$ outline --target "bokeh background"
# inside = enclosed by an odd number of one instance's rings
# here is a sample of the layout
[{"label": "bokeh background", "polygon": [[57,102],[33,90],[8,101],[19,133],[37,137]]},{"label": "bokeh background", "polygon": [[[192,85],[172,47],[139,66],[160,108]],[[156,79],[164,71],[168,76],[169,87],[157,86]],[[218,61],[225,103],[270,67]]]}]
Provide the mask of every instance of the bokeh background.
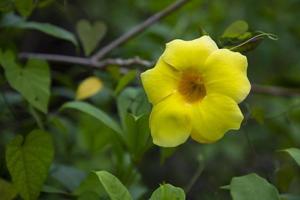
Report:
[{"label": "bokeh background", "polygon": [[[294,147],[300,147],[300,98],[257,94],[253,93],[240,105],[245,115],[245,121],[239,131],[231,131],[217,143],[205,145],[190,141],[176,148],[164,149],[152,145],[139,161],[134,162],[128,158],[128,153],[117,149],[113,132],[95,119],[82,113],[73,111],[59,112],[60,105],[74,99],[75,91],[81,80],[91,75],[99,76],[104,81],[104,88],[96,95],[86,101],[96,106],[118,120],[116,99],[112,94],[121,76],[117,66],[110,66],[104,71],[85,66],[56,63],[50,63],[52,80],[51,97],[48,116],[42,116],[46,127],[53,136],[55,147],[55,159],[50,170],[46,183],[67,192],[82,191],[81,199],[101,199],[95,189],[85,189],[83,182],[92,170],[107,170],[117,176],[137,199],[147,199],[151,193],[161,183],[166,182],[186,189],[201,168],[205,167],[187,193],[187,199],[196,200],[216,200],[230,199],[230,192],[219,187],[229,184],[232,177],[239,176],[254,172],[263,177],[276,186],[280,193],[292,193],[300,196],[300,170],[294,161],[278,150]],[[295,88],[300,87],[300,0],[271,0],[259,1],[247,0],[243,1],[235,0],[192,0],[181,8],[110,53],[108,57],[128,58],[138,56],[147,60],[156,61],[163,51],[165,43],[175,38],[190,39],[199,37],[204,29],[216,42],[227,27],[234,21],[243,20],[247,22],[251,30],[259,30],[276,34],[280,39],[276,41],[265,40],[255,49],[246,53],[249,65],[248,73],[251,83]],[[62,27],[76,34],[76,25],[79,20],[85,19],[91,22],[101,21],[107,26],[107,32],[97,47],[101,47],[153,14],[163,9],[174,1],[140,0],[65,0],[47,1],[34,11],[28,20],[49,23]],[[26,134],[36,126],[36,122],[28,111],[26,103],[18,93],[12,90],[1,75],[1,91],[7,98],[0,97],[0,124],[1,129],[0,140],[0,177],[10,180],[4,157],[5,146],[15,134]],[[76,48],[70,43],[35,31],[8,29],[0,29],[0,43],[4,46],[11,46],[19,52],[34,52],[84,56],[83,48]],[[77,199],[73,196],[43,192],[39,199]],[[141,84],[138,75],[127,87],[140,88]],[[143,71],[146,67],[133,65],[126,68]],[[11,113],[11,109],[15,112],[16,117]]]}]

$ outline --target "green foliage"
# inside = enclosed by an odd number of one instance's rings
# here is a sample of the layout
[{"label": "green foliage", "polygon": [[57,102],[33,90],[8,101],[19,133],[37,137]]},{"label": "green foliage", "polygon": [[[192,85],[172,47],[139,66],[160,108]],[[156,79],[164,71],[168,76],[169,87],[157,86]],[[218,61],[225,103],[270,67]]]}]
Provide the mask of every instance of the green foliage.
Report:
[{"label": "green foliage", "polygon": [[251,117],[253,117],[258,123],[263,124],[264,124],[265,120],[265,115],[264,110],[260,107],[256,107],[258,106],[251,108]]},{"label": "green foliage", "polygon": [[242,20],[239,20],[232,23],[232,24],[227,27],[221,37],[226,38],[233,38],[240,37],[244,34],[247,33],[249,26],[248,28],[248,23]]},{"label": "green foliage", "polygon": [[99,172],[95,172],[99,179],[109,196],[111,200],[132,200],[132,198],[129,192],[125,187],[116,177],[109,173],[105,171],[97,171]]},{"label": "green foliage", "polygon": [[164,184],[159,187],[159,188],[154,191],[150,199],[151,200],[185,200],[185,194],[183,190],[181,188],[173,186],[169,184]]},{"label": "green foliage", "polygon": [[51,176],[59,182],[66,188],[70,191],[72,191],[76,189],[84,179],[86,175],[83,171],[78,169],[71,166],[61,165],[55,164],[57,165],[53,165],[52,169],[53,171],[51,174]]},{"label": "green foliage", "polygon": [[85,55],[89,55],[93,52],[105,35],[107,30],[106,26],[103,22],[99,21],[93,23],[95,24],[91,24],[89,21],[85,20],[80,20],[77,24],[76,26],[77,32],[79,36],[81,42],[85,53]]},{"label": "green foliage", "polygon": [[44,23],[27,21],[13,14],[8,14],[1,20],[0,25],[2,27],[14,28],[21,29],[36,30],[57,38],[68,41],[72,43],[76,46],[78,46],[78,43],[73,33],[70,32],[64,29],[54,25],[48,23]]},{"label": "green foliage", "polygon": [[17,192],[12,184],[2,179],[0,179],[0,189],[1,199],[4,200],[10,200],[14,199],[17,195]]},{"label": "green foliage", "polygon": [[54,153],[54,149],[52,139],[49,134],[41,130],[34,130],[24,139],[22,135],[18,135],[6,146],[6,157],[7,167],[12,177],[13,183],[19,193],[24,200],[34,200],[38,197],[43,184],[46,179],[50,165],[53,159]]},{"label": "green foliage", "polygon": [[137,75],[137,71],[136,70],[132,70],[130,71],[119,80],[114,92],[115,94],[116,95],[117,95],[131,82],[135,79]]},{"label": "green foliage", "polygon": [[[104,188],[102,187],[102,183],[100,182],[98,177],[96,173],[90,173],[85,180],[82,181],[80,185],[74,192],[80,199],[99,199],[99,197],[102,197],[105,192]],[[87,195],[92,195],[94,197],[90,198],[89,196],[87,198]]]},{"label": "green foliage", "polygon": [[232,179],[229,187],[231,195],[233,199],[234,200],[251,200],[255,199],[274,200],[278,200],[280,199],[279,194],[276,188],[272,185],[266,181],[266,180],[255,174],[250,174],[243,176],[239,177],[235,177]]},{"label": "green foliage", "polygon": [[20,92],[25,99],[33,106],[46,114],[48,110],[48,105],[50,94],[50,83],[51,83],[49,67],[46,61],[29,59],[25,66],[21,66],[20,64],[16,62],[14,53],[11,51],[6,51],[4,52],[0,52],[0,62],[5,71],[5,75],[10,85],[19,92]]},{"label": "green foliage", "polygon": [[123,91],[118,97],[117,100],[117,104],[119,115],[121,119],[122,126],[126,128],[126,123],[125,121],[127,117],[128,113],[129,113],[137,117],[143,115],[150,112],[150,105],[145,94],[142,89],[141,89],[129,87]]},{"label": "green foliage", "polygon": [[1,0],[0,3],[0,11],[6,12],[12,10],[14,5],[12,0]]},{"label": "green foliage", "polygon": [[33,0],[15,0],[15,5],[19,13],[24,16],[29,16],[31,13],[33,9],[34,5]]},{"label": "green foliage", "polygon": [[78,102],[74,101],[76,102],[69,102],[63,105],[62,108],[63,109],[67,109],[65,108],[71,109],[75,109],[90,115],[97,119],[108,127],[115,131],[116,133],[121,134],[122,134],[122,131],[119,125],[109,116],[104,112],[96,107],[84,102]]},{"label": "green foliage", "polygon": [[300,196],[296,195],[286,194],[282,195],[281,196],[281,200],[299,200],[300,198]]},{"label": "green foliage", "polygon": [[300,167],[300,149],[294,148],[290,148],[288,149],[282,150],[288,153],[296,162]]},{"label": "green foliage", "polygon": [[149,125],[149,116],[147,115],[142,115],[137,117],[131,114],[127,114],[125,121],[126,126],[125,129],[125,133],[124,138],[128,147],[129,151],[132,153],[134,160],[140,160],[145,151],[149,149],[149,146],[150,148],[152,144],[151,140],[152,141],[150,134]]},{"label": "green foliage", "polygon": [[276,40],[279,38],[275,35],[270,33],[265,33],[261,31],[250,31],[249,28],[248,23],[242,20],[239,20],[234,22],[227,27],[224,32],[220,38],[221,44],[221,46],[237,52],[245,52],[253,50],[258,46],[263,39],[267,38],[272,40]]},{"label": "green foliage", "polygon": [[245,39],[238,42],[239,44],[229,47],[228,46],[226,47],[233,51],[244,52],[250,51],[256,48],[260,43],[263,39],[267,38],[273,40],[278,40],[278,37],[275,35],[270,33],[266,33],[259,31],[256,32],[248,35],[250,36]]}]

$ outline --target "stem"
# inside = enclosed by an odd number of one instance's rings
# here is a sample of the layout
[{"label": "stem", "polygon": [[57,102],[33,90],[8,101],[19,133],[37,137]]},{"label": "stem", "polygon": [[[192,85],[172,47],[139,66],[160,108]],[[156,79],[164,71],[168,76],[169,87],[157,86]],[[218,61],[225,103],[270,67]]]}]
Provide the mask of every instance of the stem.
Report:
[{"label": "stem", "polygon": [[253,144],[250,138],[247,130],[246,129],[245,127],[243,131],[247,141],[248,145],[250,148],[252,152],[252,155],[255,157],[257,157],[257,154]]},{"label": "stem", "polygon": [[199,164],[198,168],[192,177],[190,181],[186,187],[185,186],[185,190],[184,188],[186,194],[188,194],[198,179],[202,173],[204,169],[204,162],[201,158],[199,161]]}]

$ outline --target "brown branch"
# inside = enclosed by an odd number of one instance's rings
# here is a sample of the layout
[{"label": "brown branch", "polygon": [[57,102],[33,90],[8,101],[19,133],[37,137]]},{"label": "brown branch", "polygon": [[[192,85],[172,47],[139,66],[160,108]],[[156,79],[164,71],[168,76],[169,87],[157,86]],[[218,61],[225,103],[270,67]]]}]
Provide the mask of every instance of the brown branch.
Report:
[{"label": "brown branch", "polygon": [[254,84],[252,84],[252,89],[250,90],[254,93],[259,94],[263,94],[275,96],[284,96],[289,97],[300,96],[300,89],[298,88],[288,88],[276,86],[265,86]]},{"label": "brown branch", "polygon": [[188,2],[190,0],[178,0],[163,10],[153,15],[146,20],[144,21],[140,24],[134,27],[107,45],[102,48],[91,57],[92,61],[95,62],[117,47],[129,40],[135,36],[141,33],[146,29],[161,19],[167,16]]},{"label": "brown branch", "polygon": [[72,64],[76,64],[88,66],[94,66],[94,65],[89,58],[80,57],[63,55],[50,54],[38,53],[30,53],[24,52],[19,54],[19,58],[22,59],[29,59],[27,58],[40,59],[55,62],[67,63]]},{"label": "brown branch", "polygon": [[92,62],[90,58],[79,57],[73,56],[60,55],[52,54],[32,53],[28,53],[24,52],[26,53],[20,53],[19,56],[20,59],[26,59],[30,58],[46,60],[54,62],[65,63],[74,64],[93,67],[96,68],[104,68],[109,65],[127,66],[134,65],[140,65],[146,67],[150,67],[154,64],[153,63],[149,61],[141,59],[142,58],[136,57],[127,59],[115,58],[111,58],[105,59],[101,61]]}]

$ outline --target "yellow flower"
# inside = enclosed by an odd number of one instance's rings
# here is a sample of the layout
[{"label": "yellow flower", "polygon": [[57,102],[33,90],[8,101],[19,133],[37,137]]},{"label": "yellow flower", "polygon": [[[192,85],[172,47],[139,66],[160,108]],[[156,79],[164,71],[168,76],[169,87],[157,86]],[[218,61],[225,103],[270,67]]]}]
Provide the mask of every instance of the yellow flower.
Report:
[{"label": "yellow flower", "polygon": [[232,129],[238,130],[244,117],[237,104],[244,100],[249,93],[251,87],[247,75],[247,58],[239,53],[231,51],[227,49],[219,49],[213,40],[208,36],[204,36],[195,40],[187,41],[177,39],[167,43],[165,51],[159,59],[155,67],[141,74],[142,82],[148,97],[149,101],[154,105],[150,117],[150,128],[154,143],[160,146],[167,147],[172,147],[177,146],[185,142],[190,136],[195,140],[201,143],[212,143],[222,138],[227,131]]}]

